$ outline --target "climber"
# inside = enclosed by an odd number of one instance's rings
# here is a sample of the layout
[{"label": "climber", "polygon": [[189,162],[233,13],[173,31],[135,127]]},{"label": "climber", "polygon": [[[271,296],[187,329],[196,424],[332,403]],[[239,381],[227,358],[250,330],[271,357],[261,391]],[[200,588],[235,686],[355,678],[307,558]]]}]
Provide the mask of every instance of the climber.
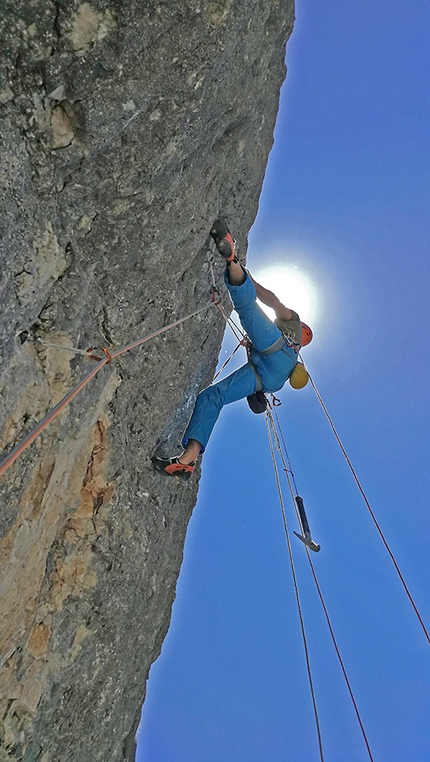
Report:
[{"label": "climber", "polygon": [[[252,343],[247,363],[227,377],[203,390],[198,396],[195,407],[182,441],[184,452],[179,456],[167,458],[153,457],[152,462],[155,469],[164,474],[188,480],[193,472],[196,458],[204,452],[215,423],[223,406],[246,397],[253,410],[253,402],[258,404],[258,392],[276,392],[283,387],[296,365],[299,349],[312,340],[312,330],[301,321],[297,313],[283,305],[275,295],[255,281],[239,262],[236,254],[235,243],[225,223],[216,219],[210,232],[219,253],[226,259],[225,282],[244,329]],[[257,298],[275,311],[276,318],[274,322],[268,317],[256,302]]]}]

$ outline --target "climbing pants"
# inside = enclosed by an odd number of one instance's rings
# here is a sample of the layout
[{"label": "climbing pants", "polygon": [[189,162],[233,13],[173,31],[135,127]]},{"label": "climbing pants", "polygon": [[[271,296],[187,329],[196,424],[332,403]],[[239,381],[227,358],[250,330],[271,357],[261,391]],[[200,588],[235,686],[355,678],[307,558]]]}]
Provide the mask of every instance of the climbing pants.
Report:
[{"label": "climbing pants", "polygon": [[[255,287],[247,274],[244,283],[239,286],[230,285],[226,271],[225,281],[234,305],[246,333],[252,342],[251,361],[259,373],[265,392],[275,392],[282,388],[292,371],[297,361],[297,354],[287,346],[269,355],[263,355],[259,353],[272,346],[281,335],[280,330],[257,304]],[[206,388],[198,396],[194,410],[183,439],[184,447],[191,438],[197,440],[205,449],[222,407],[233,402],[251,395],[256,391],[257,381],[256,375],[251,365],[247,363],[221,381]]]}]

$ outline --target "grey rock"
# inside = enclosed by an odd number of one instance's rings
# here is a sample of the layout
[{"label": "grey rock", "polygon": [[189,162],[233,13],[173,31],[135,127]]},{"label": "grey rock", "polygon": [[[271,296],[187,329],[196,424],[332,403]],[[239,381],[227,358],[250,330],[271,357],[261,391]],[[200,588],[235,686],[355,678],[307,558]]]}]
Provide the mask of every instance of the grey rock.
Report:
[{"label": "grey rock", "polygon": [[[92,3],[41,0],[37,3],[3,2],[0,35],[0,195],[1,294],[0,446],[7,453],[88,370],[89,359],[36,340],[67,347],[119,347],[199,308],[209,301],[208,228],[218,214],[230,220],[243,260],[246,256],[247,234],[254,220],[278,106],[279,89],[285,75],[284,48],[293,26],[293,3],[274,0],[99,1]],[[0,479],[0,759],[30,762],[116,762],[135,759],[135,737],[149,668],[160,652],[169,623],[188,521],[195,503],[199,477],[182,485],[154,473],[149,458],[155,451],[171,453],[176,448],[198,392],[212,377],[225,324],[211,305],[207,311],[106,366]],[[222,283],[222,262],[215,260],[217,280]]]}]

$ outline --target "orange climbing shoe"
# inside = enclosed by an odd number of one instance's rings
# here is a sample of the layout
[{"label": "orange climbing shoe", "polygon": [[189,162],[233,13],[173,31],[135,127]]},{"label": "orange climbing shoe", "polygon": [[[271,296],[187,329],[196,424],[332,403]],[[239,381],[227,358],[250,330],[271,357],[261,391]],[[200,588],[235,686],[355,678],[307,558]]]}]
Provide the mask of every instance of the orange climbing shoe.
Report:
[{"label": "orange climbing shoe", "polygon": [[220,254],[226,259],[227,263],[238,261],[235,248],[235,242],[231,235],[225,222],[220,219],[216,219],[211,227],[210,234],[213,239]]},{"label": "orange climbing shoe", "polygon": [[165,475],[175,477],[184,480],[188,480],[194,472],[194,463],[188,464],[183,464],[179,462],[179,457],[165,458],[164,459],[156,456],[152,456],[151,461],[156,471]]}]

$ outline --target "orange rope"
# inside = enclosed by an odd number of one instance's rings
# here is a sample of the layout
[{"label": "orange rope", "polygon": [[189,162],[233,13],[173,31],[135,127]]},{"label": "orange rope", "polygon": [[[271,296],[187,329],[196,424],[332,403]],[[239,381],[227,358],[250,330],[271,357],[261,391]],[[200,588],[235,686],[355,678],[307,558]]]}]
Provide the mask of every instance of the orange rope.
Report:
[{"label": "orange rope", "polygon": [[176,321],[140,339],[110,353],[109,351],[103,348],[105,355],[81,381],[67,394],[60,401],[39,423],[0,463],[0,477],[7,469],[35,440],[39,435],[87,384],[102,368],[112,360],[128,351],[141,345],[151,339],[167,331],[204,311],[209,307],[216,303],[211,301],[205,306],[187,316]]}]

